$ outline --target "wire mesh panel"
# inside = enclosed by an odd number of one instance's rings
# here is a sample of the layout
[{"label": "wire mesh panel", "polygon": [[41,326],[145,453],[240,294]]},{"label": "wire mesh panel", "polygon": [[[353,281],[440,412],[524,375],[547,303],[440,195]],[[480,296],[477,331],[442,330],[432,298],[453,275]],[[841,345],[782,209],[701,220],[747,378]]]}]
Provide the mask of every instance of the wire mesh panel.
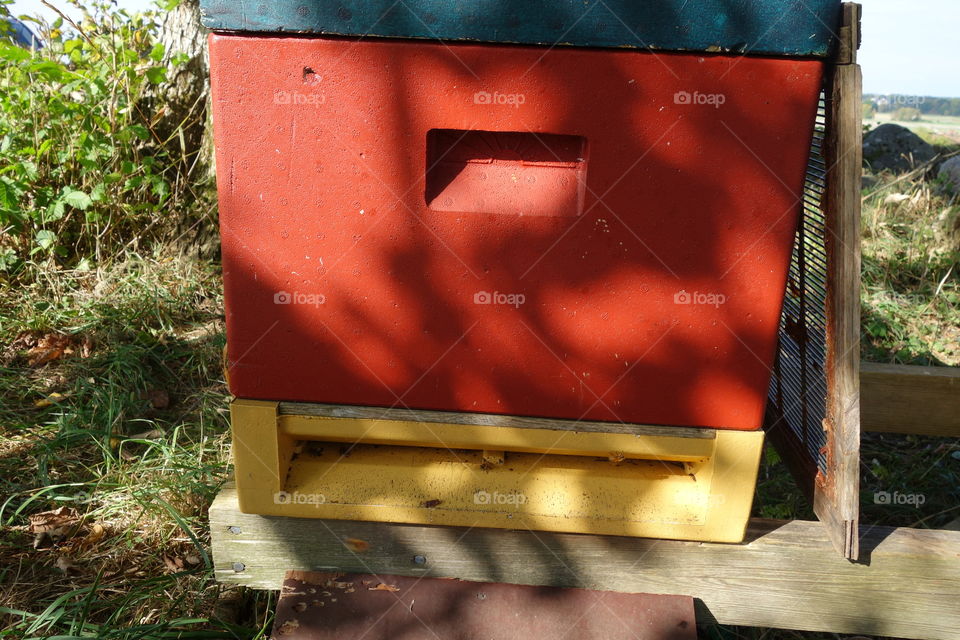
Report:
[{"label": "wire mesh panel", "polygon": [[802,210],[788,277],[786,295],[779,331],[779,348],[769,395],[765,427],[770,439],[813,504],[814,512],[823,521],[832,542],[842,556],[855,561],[859,556],[859,476],[860,198],[862,150],[861,108],[862,78],[855,56],[859,30],[859,5],[844,5],[844,22],[835,64],[831,64],[819,105],[802,197]]},{"label": "wire mesh panel", "polygon": [[772,410],[768,420],[768,429],[779,431],[779,439],[794,450],[796,454],[815,463],[819,471],[826,473],[826,435],[822,426],[826,411],[826,340],[827,324],[826,309],[827,261],[825,215],[826,175],[827,169],[824,148],[826,125],[826,96],[821,92],[802,198],[802,212],[788,276],[787,287],[779,333],[779,349],[769,395]]}]

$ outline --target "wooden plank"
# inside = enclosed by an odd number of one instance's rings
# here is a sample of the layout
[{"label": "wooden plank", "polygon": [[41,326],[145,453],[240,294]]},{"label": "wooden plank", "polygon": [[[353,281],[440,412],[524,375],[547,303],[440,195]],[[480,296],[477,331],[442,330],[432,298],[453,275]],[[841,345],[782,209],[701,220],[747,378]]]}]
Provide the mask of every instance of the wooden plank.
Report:
[{"label": "wooden plank", "polygon": [[459,3],[446,0],[353,0],[244,3],[233,0],[201,0],[202,23],[212,30],[233,31],[331,34],[351,36],[374,36],[570,46],[619,47],[825,57],[830,52],[839,21],[839,0],[765,0],[761,2],[718,0],[659,0],[655,2],[636,2],[632,0],[527,0],[523,2],[487,0]]},{"label": "wooden plank", "polygon": [[209,510],[216,578],[220,581],[267,589],[279,589],[287,570],[333,571],[459,578],[463,580],[582,588],[623,592],[691,595],[698,601],[698,621],[840,633],[947,640],[960,638],[960,532],[867,527],[861,528],[863,561],[855,564],[836,556],[824,528],[817,522],[752,520],[744,544],[738,545],[488,529],[472,529],[379,523],[267,517],[239,513],[235,490],[228,486],[223,489]]},{"label": "wooden plank", "polygon": [[863,429],[867,431],[955,437],[960,437],[960,368],[911,366],[869,363],[863,363],[861,367],[860,387]]},{"label": "wooden plank", "polygon": [[714,429],[702,428],[630,424],[618,422],[604,422],[554,419],[494,414],[438,411],[311,403],[280,402],[278,411],[280,416],[308,416],[370,420],[388,420],[406,422],[450,424],[477,426],[491,426],[524,429],[543,429],[553,431],[571,431],[587,433],[601,433],[661,436],[710,439],[716,438]]},{"label": "wooden plank", "polygon": [[634,459],[698,462],[710,457],[716,449],[717,438],[674,437],[668,428],[663,429],[661,435],[638,435],[625,433],[588,432],[575,430],[577,422],[569,421],[570,430],[555,430],[532,428],[497,427],[387,419],[334,418],[301,416],[281,416],[277,423],[282,433],[295,439],[352,444],[360,441],[369,444],[448,448],[453,449],[485,449],[581,456],[618,456]]},{"label": "wooden plank", "polygon": [[860,4],[854,3],[843,3],[841,24],[838,36],[837,48],[834,58],[834,64],[857,64],[857,52],[861,43],[861,18],[862,8]]},{"label": "wooden plank", "polygon": [[830,67],[826,152],[827,163],[826,216],[827,283],[826,288],[826,379],[827,384],[826,415],[823,424],[827,437],[825,471],[817,475],[815,486],[814,511],[824,523],[838,551],[848,559],[858,558],[857,525],[859,510],[860,390],[859,385],[860,315],[860,186],[862,158],[862,75],[853,53],[858,46],[860,6],[849,2],[844,6],[843,36],[848,40],[839,50],[848,57]]}]

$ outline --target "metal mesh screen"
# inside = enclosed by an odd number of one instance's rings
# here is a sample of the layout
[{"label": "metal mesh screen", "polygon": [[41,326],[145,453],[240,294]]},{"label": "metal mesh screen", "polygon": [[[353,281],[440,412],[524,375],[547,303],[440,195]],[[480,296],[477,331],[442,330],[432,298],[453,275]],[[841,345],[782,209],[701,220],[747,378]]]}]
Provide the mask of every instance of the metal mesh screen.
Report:
[{"label": "metal mesh screen", "polygon": [[[788,276],[785,300],[779,331],[779,349],[769,394],[769,399],[777,415],[796,439],[795,443],[824,473],[826,436],[821,425],[825,416],[826,380],[825,373],[827,256],[825,244],[825,223],[826,161],[824,155],[826,116],[825,96],[821,92],[803,193],[803,208]],[[774,424],[775,428],[782,428],[784,424]]]}]

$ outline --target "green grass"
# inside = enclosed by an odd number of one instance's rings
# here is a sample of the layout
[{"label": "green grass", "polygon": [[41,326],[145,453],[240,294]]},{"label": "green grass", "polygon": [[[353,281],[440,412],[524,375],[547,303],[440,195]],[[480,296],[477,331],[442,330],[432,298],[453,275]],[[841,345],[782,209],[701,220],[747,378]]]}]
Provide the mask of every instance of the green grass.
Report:
[{"label": "green grass", "polygon": [[[222,329],[219,275],[215,265],[156,257],[131,257],[101,272],[38,272],[34,282],[3,290],[0,363],[0,497],[0,607],[0,618],[6,626],[0,637],[45,637],[52,635],[123,638],[194,637],[256,637],[265,628],[254,619],[217,621],[214,613],[221,591],[212,579],[205,510],[228,473],[226,391],[221,372]],[[26,531],[29,515],[61,507],[74,508],[83,518],[81,527],[66,538],[33,550],[33,535]],[[45,365],[30,366],[28,345],[51,331],[71,337],[73,351]],[[56,563],[63,558],[74,567],[66,574]],[[43,401],[56,392],[63,398],[45,407]]]},{"label": "green grass", "polygon": [[880,182],[865,196],[862,220],[863,252],[862,321],[864,345],[863,358],[873,361],[928,365],[960,365],[960,224],[960,197],[943,186],[916,180],[898,180],[891,176],[881,176]]},{"label": "green grass", "polygon": [[[862,358],[869,361],[938,366],[960,366],[960,194],[937,181],[928,182],[916,174],[902,178],[882,174],[877,185],[863,195],[862,235],[863,239],[862,318]],[[960,444],[956,439],[882,434],[863,434],[861,446],[861,519],[864,524],[936,528],[960,517]],[[873,494],[880,492],[923,495],[922,506],[877,504]]]}]

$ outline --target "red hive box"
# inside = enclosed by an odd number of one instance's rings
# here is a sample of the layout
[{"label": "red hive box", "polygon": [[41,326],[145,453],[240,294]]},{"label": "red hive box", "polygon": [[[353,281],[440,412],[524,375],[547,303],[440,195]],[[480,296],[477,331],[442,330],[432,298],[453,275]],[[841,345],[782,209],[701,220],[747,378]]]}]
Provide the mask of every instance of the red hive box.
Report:
[{"label": "red hive box", "polygon": [[238,397],[751,430],[760,428],[822,72],[821,61],[615,50],[545,48],[332,38],[295,38],[212,35],[211,54],[231,390]]}]

